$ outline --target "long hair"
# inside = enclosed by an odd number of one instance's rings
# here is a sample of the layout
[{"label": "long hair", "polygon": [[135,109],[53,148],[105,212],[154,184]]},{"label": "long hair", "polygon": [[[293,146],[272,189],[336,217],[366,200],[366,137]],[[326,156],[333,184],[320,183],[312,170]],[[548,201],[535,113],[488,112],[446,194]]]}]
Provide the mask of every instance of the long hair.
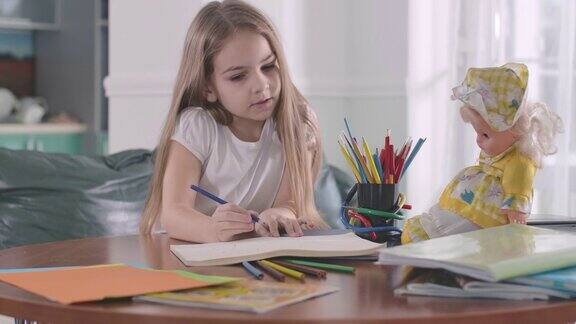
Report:
[{"label": "long hair", "polygon": [[214,70],[213,63],[215,57],[223,47],[225,40],[239,31],[248,31],[256,33],[264,37],[275,55],[278,63],[281,85],[280,95],[273,116],[286,159],[286,166],[291,175],[290,184],[297,216],[311,222],[319,227],[326,227],[315,206],[313,195],[313,185],[319,170],[321,155],[321,145],[318,125],[313,112],[309,109],[305,99],[294,85],[288,72],[287,61],[275,29],[266,17],[257,9],[241,1],[235,0],[226,0],[222,2],[210,2],[201,9],[189,27],[173,92],[171,104],[156,152],[154,171],[140,225],[140,233],[149,234],[157,220],[162,208],[162,189],[170,142],[181,111],[190,106],[201,107],[211,113],[217,122],[224,125],[230,125],[234,117],[218,102],[210,103],[205,96],[207,85]]}]

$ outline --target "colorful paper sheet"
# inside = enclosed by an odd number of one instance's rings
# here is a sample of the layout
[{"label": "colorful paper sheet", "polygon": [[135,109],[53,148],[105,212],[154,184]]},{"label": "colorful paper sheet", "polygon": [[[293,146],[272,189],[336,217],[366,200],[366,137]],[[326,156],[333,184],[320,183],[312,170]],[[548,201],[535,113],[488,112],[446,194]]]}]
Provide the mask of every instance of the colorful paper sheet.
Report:
[{"label": "colorful paper sheet", "polygon": [[0,274],[0,280],[62,304],[68,304],[101,300],[107,298],[127,297],[145,294],[203,287],[225,282],[231,280],[203,280],[204,276],[183,275],[184,271],[178,272],[141,269],[119,264],[103,265],[56,270]]}]

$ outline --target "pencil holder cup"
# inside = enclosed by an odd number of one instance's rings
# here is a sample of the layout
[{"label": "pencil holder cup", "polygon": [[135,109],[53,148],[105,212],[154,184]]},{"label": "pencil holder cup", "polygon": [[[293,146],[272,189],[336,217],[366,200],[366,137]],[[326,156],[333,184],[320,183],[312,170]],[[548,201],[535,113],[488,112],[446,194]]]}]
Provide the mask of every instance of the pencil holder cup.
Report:
[{"label": "pencil holder cup", "polygon": [[369,240],[381,243],[386,242],[390,245],[395,245],[399,239],[398,230],[394,231],[390,230],[382,230],[382,228],[391,228],[395,226],[395,219],[389,216],[401,217],[396,214],[400,208],[398,205],[399,199],[398,184],[378,184],[358,183],[349,192],[344,205],[349,206],[353,196],[357,195],[358,209],[349,208],[346,213],[348,217],[343,219],[357,228],[379,228],[379,230],[367,232],[355,230],[358,235]]},{"label": "pencil holder cup", "polygon": [[[398,196],[397,184],[376,184],[360,183],[358,189],[358,205],[359,207],[382,211],[393,212]],[[365,215],[370,221],[373,227],[388,226],[394,226],[395,224],[394,219],[388,219],[376,216]],[[377,240],[383,241],[381,233],[376,233]]]},{"label": "pencil holder cup", "polygon": [[397,184],[378,184],[360,183],[358,189],[358,206],[360,207],[384,211],[391,211],[395,206],[398,196]]}]

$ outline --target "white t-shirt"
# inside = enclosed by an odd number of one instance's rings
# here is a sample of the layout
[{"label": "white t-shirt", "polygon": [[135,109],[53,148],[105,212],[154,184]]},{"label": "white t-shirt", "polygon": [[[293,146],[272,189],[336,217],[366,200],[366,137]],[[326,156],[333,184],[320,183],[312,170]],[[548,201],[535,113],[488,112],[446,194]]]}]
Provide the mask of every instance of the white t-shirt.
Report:
[{"label": "white t-shirt", "polygon": [[[275,124],[272,118],[266,120],[259,141],[255,142],[244,142],[237,138],[228,127],[217,123],[210,113],[200,107],[189,107],[182,111],[174,133],[171,139],[183,145],[202,163],[202,167],[199,186],[204,189],[227,201],[238,205],[246,209],[260,212],[272,206],[279,189],[285,163],[283,148],[275,128]],[[211,215],[219,204],[197,193],[195,201],[195,209],[207,215]]]}]

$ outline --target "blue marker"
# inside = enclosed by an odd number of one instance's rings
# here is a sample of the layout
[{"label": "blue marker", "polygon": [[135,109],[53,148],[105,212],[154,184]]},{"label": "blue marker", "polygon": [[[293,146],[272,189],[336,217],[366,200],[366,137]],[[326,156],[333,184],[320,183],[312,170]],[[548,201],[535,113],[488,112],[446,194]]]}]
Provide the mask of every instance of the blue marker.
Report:
[{"label": "blue marker", "polygon": [[[191,189],[220,204],[224,204],[228,203],[228,202],[217,196],[195,185],[191,185]],[[254,213],[251,214],[252,220],[252,222],[255,223],[259,221],[258,215]]]}]

